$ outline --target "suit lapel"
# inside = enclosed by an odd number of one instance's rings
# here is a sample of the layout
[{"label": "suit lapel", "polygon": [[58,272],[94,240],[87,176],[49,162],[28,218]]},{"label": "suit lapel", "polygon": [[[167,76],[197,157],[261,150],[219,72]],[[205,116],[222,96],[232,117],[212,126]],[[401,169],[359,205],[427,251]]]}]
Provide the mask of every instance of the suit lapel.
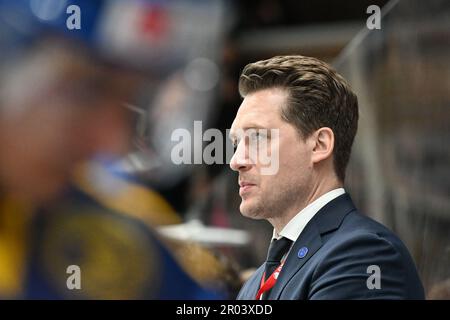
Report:
[{"label": "suit lapel", "polygon": [[260,286],[260,282],[264,271],[265,264],[264,264],[258,268],[251,277],[244,285],[238,295],[238,299],[253,300],[254,300],[256,296]]},{"label": "suit lapel", "polygon": [[[290,280],[319,249],[323,244],[321,235],[338,229],[344,218],[347,214],[355,209],[352,200],[348,194],[344,194],[331,201],[320,210],[317,213],[304,229],[290,251],[276,284],[269,295],[269,299],[278,299],[286,285]],[[303,257],[304,251],[300,255],[299,252],[303,248],[307,248],[307,253]]]},{"label": "suit lapel", "polygon": [[[302,267],[319,249],[322,245],[320,234],[314,224],[309,224],[302,233],[295,243],[290,251],[276,284],[272,290],[269,296],[270,299],[278,299],[285,286],[289,281]],[[298,255],[299,250],[304,247],[308,249],[307,255],[300,259]]]}]

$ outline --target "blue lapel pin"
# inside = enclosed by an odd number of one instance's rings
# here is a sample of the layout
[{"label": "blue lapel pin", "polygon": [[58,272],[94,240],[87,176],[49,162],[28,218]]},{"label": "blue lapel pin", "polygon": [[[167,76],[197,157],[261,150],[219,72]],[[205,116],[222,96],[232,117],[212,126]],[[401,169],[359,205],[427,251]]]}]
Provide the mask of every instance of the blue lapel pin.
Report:
[{"label": "blue lapel pin", "polygon": [[307,255],[308,251],[308,248],[306,247],[302,247],[298,252],[298,258],[302,259],[303,258]]}]

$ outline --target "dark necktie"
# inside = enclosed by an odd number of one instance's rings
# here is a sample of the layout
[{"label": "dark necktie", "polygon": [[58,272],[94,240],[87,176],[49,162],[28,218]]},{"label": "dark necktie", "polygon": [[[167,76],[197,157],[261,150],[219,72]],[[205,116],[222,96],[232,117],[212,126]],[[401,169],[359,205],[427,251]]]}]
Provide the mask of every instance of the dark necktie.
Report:
[{"label": "dark necktie", "polygon": [[[270,245],[266,262],[265,269],[265,280],[267,280],[281,263],[281,259],[288,250],[293,241],[283,237],[277,240],[273,240]],[[270,290],[263,294],[263,299],[268,297]]]}]

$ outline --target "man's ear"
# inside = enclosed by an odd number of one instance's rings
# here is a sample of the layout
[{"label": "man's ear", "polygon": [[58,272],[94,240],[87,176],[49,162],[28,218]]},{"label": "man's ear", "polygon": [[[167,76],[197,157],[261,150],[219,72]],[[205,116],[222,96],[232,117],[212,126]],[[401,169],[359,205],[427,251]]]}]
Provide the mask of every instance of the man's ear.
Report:
[{"label": "man's ear", "polygon": [[314,139],[314,145],[312,151],[312,163],[318,163],[328,158],[331,158],[333,152],[335,140],[334,139],[334,133],[330,128],[326,127],[322,127],[316,131],[313,135]]}]

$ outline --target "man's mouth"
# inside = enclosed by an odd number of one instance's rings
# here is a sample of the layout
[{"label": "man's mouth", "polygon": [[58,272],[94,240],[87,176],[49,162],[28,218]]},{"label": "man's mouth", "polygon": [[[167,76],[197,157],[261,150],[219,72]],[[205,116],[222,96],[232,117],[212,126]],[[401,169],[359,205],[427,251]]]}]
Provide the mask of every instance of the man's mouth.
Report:
[{"label": "man's mouth", "polygon": [[256,186],[255,184],[249,182],[243,181],[241,182],[239,182],[240,188],[239,192],[240,196],[243,196],[244,194],[249,192],[252,188]]}]

